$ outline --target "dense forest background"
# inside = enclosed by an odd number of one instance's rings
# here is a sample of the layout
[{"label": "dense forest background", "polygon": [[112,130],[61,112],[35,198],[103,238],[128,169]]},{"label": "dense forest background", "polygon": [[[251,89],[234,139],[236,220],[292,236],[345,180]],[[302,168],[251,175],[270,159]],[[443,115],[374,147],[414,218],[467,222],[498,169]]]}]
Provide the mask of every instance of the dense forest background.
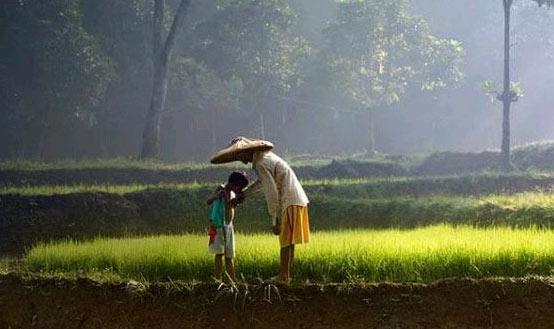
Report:
[{"label": "dense forest background", "polygon": [[[364,5],[330,0],[192,0],[170,64],[168,97],[161,124],[161,158],[167,161],[205,161],[213,151],[237,135],[264,137],[276,143],[280,154],[343,155],[375,153],[404,154],[426,153],[443,150],[472,151],[499,148],[501,135],[501,106],[484,91],[483,82],[489,80],[501,86],[503,63],[503,15],[501,1],[464,0],[458,1],[365,1]],[[125,156],[135,156],[140,153],[145,117],[152,94],[152,0],[54,0],[50,1],[6,0],[0,5],[0,159],[22,158],[48,160]],[[512,80],[518,81],[525,95],[514,106],[512,114],[512,139],[515,144],[554,138],[552,105],[554,101],[554,35],[545,32],[554,29],[554,11],[540,9],[535,2],[514,2],[512,22]],[[169,1],[165,15],[173,17],[179,1]]]}]

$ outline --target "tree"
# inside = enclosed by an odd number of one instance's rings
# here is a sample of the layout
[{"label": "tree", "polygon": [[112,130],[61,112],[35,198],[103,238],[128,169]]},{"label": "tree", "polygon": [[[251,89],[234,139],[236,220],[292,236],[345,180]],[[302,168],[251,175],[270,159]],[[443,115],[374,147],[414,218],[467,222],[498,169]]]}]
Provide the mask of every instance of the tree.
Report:
[{"label": "tree", "polygon": [[110,81],[114,78],[112,64],[95,39],[83,27],[79,2],[54,0],[49,2],[35,1],[9,1],[0,3],[0,76],[0,87],[5,105],[0,111],[3,118],[7,117],[7,128],[13,132],[13,140],[5,143],[14,147],[13,154],[19,157],[44,158],[47,141],[50,134],[62,128],[72,126],[89,127],[95,124],[97,106],[103,97]]},{"label": "tree", "polygon": [[408,15],[407,1],[353,0],[339,3],[337,20],[326,29],[328,62],[336,78],[336,86],[361,107],[369,112],[369,129],[367,153],[372,156],[375,152],[374,123],[373,112],[378,108],[399,102],[408,87],[416,86],[423,90],[432,90],[447,86],[450,82],[460,80],[462,75],[458,68],[463,50],[460,43],[454,40],[442,39],[432,35],[425,21],[421,18]]},{"label": "tree", "polygon": [[[152,30],[151,0],[81,0],[81,9],[84,26],[87,32],[94,36],[113,64],[115,71],[115,78],[111,81],[105,94],[98,107],[97,124],[94,134],[97,147],[96,154],[106,157],[122,155],[122,151],[130,155],[138,153],[141,145],[140,135],[144,125],[144,120],[136,111],[144,111],[144,105],[150,101],[152,66],[151,36]],[[86,143],[93,147],[92,143]]]},{"label": "tree", "polygon": [[263,138],[266,134],[265,122],[264,118],[266,103],[270,96],[276,94],[284,94],[301,83],[300,71],[299,67],[308,50],[305,40],[291,33],[295,18],[295,13],[285,0],[232,0],[223,2],[218,12],[211,18],[199,25],[196,29],[199,41],[196,57],[205,63],[224,80],[239,79],[243,86],[242,100],[244,107],[252,111],[258,118],[258,133]]},{"label": "tree", "polygon": [[184,21],[185,16],[191,0],[181,0],[178,8],[165,41],[163,39],[163,35],[165,23],[165,0],[155,0],[153,18],[153,39],[152,56],[154,69],[152,95],[150,105],[147,114],[142,138],[143,142],[140,157],[144,159],[147,158],[158,158],[160,154],[160,124],[166,101],[168,82],[168,70],[171,57],[177,35]]},{"label": "tree", "polygon": [[170,80],[171,81],[168,93],[168,107],[175,111],[185,111],[192,116],[196,115],[204,118],[209,124],[212,145],[210,151],[215,152],[221,144],[218,139],[219,135],[224,130],[227,123],[222,118],[225,111],[237,111],[238,107],[238,99],[240,92],[240,82],[235,80],[230,80],[226,81],[222,80],[212,71],[205,65],[193,58],[178,56],[175,61],[175,68],[172,72]]},{"label": "tree", "polygon": [[[511,104],[518,100],[518,94],[512,87],[512,83],[510,79],[510,28],[511,10],[514,0],[502,0],[504,13],[504,61],[503,84],[503,92],[497,96],[498,100],[502,102],[503,106],[501,153],[501,168],[508,171],[511,167],[510,152],[511,137],[510,130],[510,112]],[[533,0],[540,6],[545,5],[550,6],[554,5],[554,0]]]}]

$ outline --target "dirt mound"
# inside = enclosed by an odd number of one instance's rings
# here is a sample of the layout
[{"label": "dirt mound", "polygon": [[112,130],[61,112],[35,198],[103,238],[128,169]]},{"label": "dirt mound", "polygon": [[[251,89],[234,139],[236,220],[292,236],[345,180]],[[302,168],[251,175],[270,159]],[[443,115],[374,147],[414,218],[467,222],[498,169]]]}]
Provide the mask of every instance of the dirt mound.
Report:
[{"label": "dirt mound", "polygon": [[554,169],[554,141],[544,142],[534,143],[519,147],[514,149],[512,155],[513,162],[516,167],[520,169],[535,169],[550,170]]},{"label": "dirt mound", "polygon": [[407,170],[406,170],[399,165],[391,162],[364,162],[348,160],[340,161],[333,160],[330,164],[321,168],[318,172],[316,178],[353,178],[374,177],[405,176],[409,174]]},{"label": "dirt mound", "polygon": [[242,287],[238,292],[218,291],[214,285],[189,286],[177,284],[144,287],[139,283],[117,284],[99,284],[89,280],[23,279],[15,275],[0,276],[0,328],[239,328],[339,328],[550,328],[554,320],[554,288],[550,281],[539,279],[449,280],[428,285],[416,284],[383,284],[367,286],[334,285],[322,286],[315,285],[293,288],[281,288],[270,296],[265,286]]},{"label": "dirt mound", "polygon": [[426,158],[420,165],[413,168],[412,172],[417,175],[439,176],[442,175],[453,175],[482,172],[484,171],[497,169],[499,165],[500,157],[499,153],[495,152],[469,153],[447,152],[438,152],[440,153],[435,153]]},{"label": "dirt mound", "polygon": [[[470,173],[476,173],[486,171],[494,171],[498,169],[500,161],[500,153],[496,152],[466,153],[452,152],[439,152],[429,156],[419,165],[412,168],[412,173],[419,175],[452,175]],[[512,163],[515,168],[522,170],[532,169],[549,170],[554,170],[554,141],[544,141],[525,145],[514,148],[512,152]]]}]

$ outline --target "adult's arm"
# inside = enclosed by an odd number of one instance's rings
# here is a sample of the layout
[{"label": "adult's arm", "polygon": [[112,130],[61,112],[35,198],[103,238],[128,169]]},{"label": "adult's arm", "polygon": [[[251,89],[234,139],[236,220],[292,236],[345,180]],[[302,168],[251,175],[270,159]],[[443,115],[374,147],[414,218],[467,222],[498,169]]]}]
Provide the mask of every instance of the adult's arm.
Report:
[{"label": "adult's arm", "polygon": [[261,190],[262,188],[262,183],[260,179],[258,178],[255,182],[248,186],[242,193],[242,197],[246,198],[245,199],[250,197]]},{"label": "adult's arm", "polygon": [[279,208],[279,194],[277,186],[273,176],[269,169],[264,166],[259,165],[256,169],[260,181],[265,195],[269,214],[271,215],[273,227],[277,224],[277,220]]}]

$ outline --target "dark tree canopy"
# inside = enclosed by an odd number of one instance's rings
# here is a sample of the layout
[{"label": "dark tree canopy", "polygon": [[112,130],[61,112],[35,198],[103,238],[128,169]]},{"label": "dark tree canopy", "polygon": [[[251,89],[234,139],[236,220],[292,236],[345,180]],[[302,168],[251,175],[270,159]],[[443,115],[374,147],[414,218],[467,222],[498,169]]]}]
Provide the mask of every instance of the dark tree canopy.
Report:
[{"label": "dark tree canopy", "polygon": [[[159,130],[159,153],[164,160],[205,160],[214,149],[236,135],[265,136],[281,145],[284,153],[348,154],[367,150],[370,137],[386,152],[425,152],[443,148],[497,147],[500,134],[498,120],[483,109],[488,104],[479,101],[477,83],[498,74],[501,53],[497,43],[501,33],[498,23],[502,11],[488,3],[467,1],[454,5],[432,4],[437,15],[416,15],[411,9],[433,1],[410,3],[405,1],[263,0],[203,0],[191,2],[167,64],[167,101],[156,120]],[[0,2],[0,137],[4,142],[0,148],[0,158],[39,158],[45,160],[139,155],[157,68],[153,59],[155,0],[55,0],[49,1],[9,0]],[[519,21],[520,30],[531,24],[526,38],[545,45],[544,53],[553,39],[545,32],[551,18],[544,16],[541,21]],[[160,40],[166,40],[182,0],[166,0],[163,10]],[[520,7],[553,6],[554,0],[512,1]],[[470,136],[468,131],[482,121],[496,127]],[[464,11],[480,13],[466,20],[454,20],[452,11]],[[548,81],[542,76],[540,86],[524,87],[528,94],[541,92]],[[545,107],[543,103],[526,105],[527,96],[516,108],[527,106],[531,117],[535,108]],[[464,52],[470,57],[479,55],[480,66],[463,62]],[[451,14],[448,22],[443,22],[438,9]],[[414,136],[423,138],[425,142],[410,144]],[[517,60],[534,60],[519,52]],[[518,42],[513,47],[519,51],[524,45]],[[463,36],[469,43],[459,41],[457,36]],[[468,80],[460,79],[464,74],[472,77]],[[543,59],[540,65],[550,70]]]}]

